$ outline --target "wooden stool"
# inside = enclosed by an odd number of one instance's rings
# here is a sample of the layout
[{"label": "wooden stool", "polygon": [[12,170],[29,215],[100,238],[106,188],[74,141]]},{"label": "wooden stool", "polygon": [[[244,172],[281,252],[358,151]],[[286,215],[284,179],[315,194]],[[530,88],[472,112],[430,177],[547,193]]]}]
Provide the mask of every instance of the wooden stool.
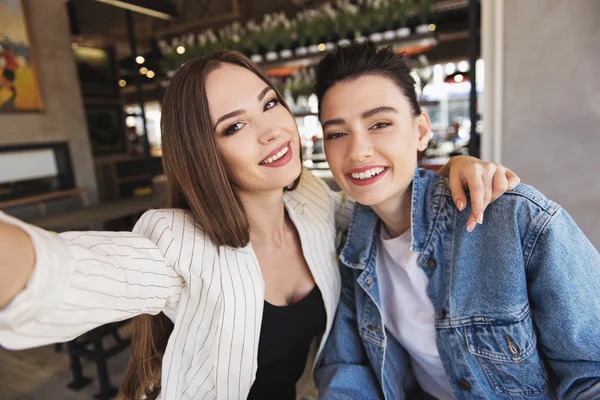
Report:
[{"label": "wooden stool", "polygon": [[[93,380],[83,375],[81,365],[81,357],[95,362],[99,379],[100,386],[100,390],[94,397],[100,400],[107,400],[112,398],[118,393],[118,389],[112,386],[110,382],[109,375],[106,363],[107,359],[117,354],[130,345],[130,337],[122,339],[118,332],[118,328],[129,322],[128,320],[101,326],[92,330],[73,340],[67,343],[68,352],[70,357],[73,380],[68,386],[72,390],[78,391],[89,384]],[[106,349],[103,347],[103,338],[110,334],[115,340],[116,344]]]}]

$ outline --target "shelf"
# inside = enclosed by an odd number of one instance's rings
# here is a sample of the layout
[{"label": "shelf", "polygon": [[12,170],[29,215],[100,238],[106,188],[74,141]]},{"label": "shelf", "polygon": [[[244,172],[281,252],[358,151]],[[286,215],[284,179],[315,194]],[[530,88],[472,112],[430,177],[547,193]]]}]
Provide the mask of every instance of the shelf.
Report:
[{"label": "shelf", "polygon": [[31,221],[32,224],[46,229],[58,231],[73,230],[82,228],[86,228],[93,224],[102,223],[134,214],[141,213],[156,206],[152,195],[127,198],[117,201],[102,204],[83,208],[75,211],[64,213],[54,216],[41,218]]},{"label": "shelf", "polygon": [[144,180],[151,180],[153,175],[149,174],[139,174],[141,175],[137,175],[126,177],[118,178],[118,183],[120,184],[125,183],[129,183]]},{"label": "shelf", "polygon": [[66,198],[69,197],[80,197],[85,196],[85,191],[81,188],[74,188],[76,189],[64,190],[43,194],[36,195],[0,202],[0,209],[4,209],[17,206],[21,206],[48,201]]},{"label": "shelf", "polygon": [[145,159],[145,156],[141,155],[137,156],[133,156],[128,153],[116,153],[118,154],[113,154],[96,156],[94,159],[95,164],[98,165],[112,164],[122,162],[133,162]]},{"label": "shelf", "polygon": [[[384,46],[391,45],[395,49],[399,51],[411,48],[423,48],[422,52],[438,44],[438,40],[435,32],[428,32],[430,33],[416,34],[403,38],[397,38],[389,40],[383,40],[376,43],[380,46]],[[309,54],[302,56],[296,56],[296,55],[284,60],[278,60],[270,62],[264,62],[258,64],[267,71],[280,68],[303,68],[317,63],[323,56],[332,52],[331,50],[327,50],[317,53]]]}]

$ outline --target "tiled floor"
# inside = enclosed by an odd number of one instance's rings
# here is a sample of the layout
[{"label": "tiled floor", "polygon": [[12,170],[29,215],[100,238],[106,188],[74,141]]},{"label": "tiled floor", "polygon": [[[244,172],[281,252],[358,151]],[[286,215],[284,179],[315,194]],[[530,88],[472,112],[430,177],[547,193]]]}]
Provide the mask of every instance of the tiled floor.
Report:
[{"label": "tiled floor", "polygon": [[[69,367],[69,360],[64,345],[61,353],[56,353],[52,345],[38,348],[19,351],[9,351],[0,347],[0,400],[84,400],[93,399],[93,395],[97,393],[99,389],[95,366],[92,362],[83,361],[84,376],[94,379],[91,383],[79,392],[72,391],[66,387],[71,380],[71,373]],[[118,387],[121,378],[126,368],[129,356],[128,349],[109,359],[108,366],[112,385]]]},{"label": "tiled floor", "polygon": [[[83,375],[94,380],[79,392],[72,391],[66,387],[71,381],[71,373],[69,367],[69,359],[64,345],[62,351],[57,353],[53,345],[19,351],[8,351],[0,346],[0,400],[92,400],[99,389],[95,364],[89,361],[82,360]],[[108,360],[108,367],[112,385],[118,388],[122,376],[126,369],[130,352],[126,349]],[[311,363],[306,366],[306,373],[297,386],[299,400],[311,400],[316,399],[316,395],[313,391],[311,381],[310,367]],[[130,334],[129,327],[125,326],[119,330],[124,338]],[[107,337],[105,346],[112,345],[111,339]],[[316,350],[313,345],[311,351]]]}]

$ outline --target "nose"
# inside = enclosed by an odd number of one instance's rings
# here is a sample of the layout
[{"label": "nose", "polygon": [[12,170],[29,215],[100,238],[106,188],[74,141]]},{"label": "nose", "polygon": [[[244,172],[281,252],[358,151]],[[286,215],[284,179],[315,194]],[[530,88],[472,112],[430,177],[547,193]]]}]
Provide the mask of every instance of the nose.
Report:
[{"label": "nose", "polygon": [[259,141],[262,144],[267,144],[272,141],[277,139],[281,135],[281,130],[279,126],[266,118],[261,118],[255,122],[255,126],[258,133]]},{"label": "nose", "polygon": [[363,162],[373,156],[373,148],[370,140],[368,135],[362,134],[355,134],[351,136],[351,142],[349,150],[349,159],[353,162]]}]

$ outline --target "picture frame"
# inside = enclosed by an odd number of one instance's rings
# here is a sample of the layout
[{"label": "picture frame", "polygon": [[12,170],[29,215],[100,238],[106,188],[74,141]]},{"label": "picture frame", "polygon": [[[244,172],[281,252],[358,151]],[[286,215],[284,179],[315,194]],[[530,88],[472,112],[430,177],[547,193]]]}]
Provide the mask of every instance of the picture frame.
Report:
[{"label": "picture frame", "polygon": [[29,14],[27,6],[27,0],[0,0],[0,113],[31,112],[42,112],[44,108],[35,52],[35,48],[32,38],[29,20]]}]

